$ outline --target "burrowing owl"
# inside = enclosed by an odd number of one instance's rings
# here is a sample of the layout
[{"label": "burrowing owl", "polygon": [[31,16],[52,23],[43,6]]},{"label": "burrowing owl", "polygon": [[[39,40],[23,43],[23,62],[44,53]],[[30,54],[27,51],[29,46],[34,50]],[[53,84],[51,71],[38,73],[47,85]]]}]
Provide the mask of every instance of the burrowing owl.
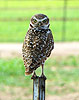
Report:
[{"label": "burrowing owl", "polygon": [[49,19],[46,15],[42,14],[37,14],[33,16],[32,17],[30,23],[30,25],[27,33],[25,37],[22,50],[24,63],[25,67],[25,75],[29,75],[34,72],[35,73],[34,71],[39,67],[42,66],[42,76],[44,75],[43,72],[44,74],[43,69],[44,63],[47,58],[48,57],[50,56],[52,49],[53,51],[54,46],[54,42],[51,30],[49,28],[50,24],[49,23]]}]

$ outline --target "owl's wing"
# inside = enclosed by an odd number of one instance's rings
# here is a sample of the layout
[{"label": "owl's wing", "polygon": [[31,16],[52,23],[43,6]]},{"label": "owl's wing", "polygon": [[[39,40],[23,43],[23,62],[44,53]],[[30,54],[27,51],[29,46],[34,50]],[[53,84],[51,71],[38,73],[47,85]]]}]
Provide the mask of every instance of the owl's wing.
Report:
[{"label": "owl's wing", "polygon": [[26,35],[23,43],[22,50],[23,57],[25,69],[25,75],[28,75],[32,73],[34,71],[29,69],[31,68],[28,66],[30,66],[32,62],[32,58],[31,51],[32,51],[31,44],[29,44],[33,41],[31,40],[30,39],[30,35],[29,34],[30,32],[29,29]]},{"label": "owl's wing", "polygon": [[46,57],[49,57],[51,53],[51,52],[54,48],[54,41],[52,33],[50,29],[47,31],[47,38],[46,45],[44,49],[44,51],[46,55]]}]

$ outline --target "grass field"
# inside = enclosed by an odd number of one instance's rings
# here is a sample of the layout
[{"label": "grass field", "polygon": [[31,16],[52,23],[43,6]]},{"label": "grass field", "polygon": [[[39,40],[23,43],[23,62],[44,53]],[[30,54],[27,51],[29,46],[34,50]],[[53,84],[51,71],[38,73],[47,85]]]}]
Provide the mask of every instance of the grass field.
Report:
[{"label": "grass field", "polygon": [[[63,21],[61,20],[57,21],[53,19],[58,18],[63,18],[63,11],[62,6],[63,8],[64,1],[48,0],[39,0],[31,1],[29,0],[25,1],[21,0],[21,1],[16,0],[10,1],[0,0],[0,42],[23,42],[24,38],[29,26],[29,22],[32,15],[39,13],[43,13],[47,15],[50,19],[50,27],[53,33],[55,42],[56,41],[61,41],[62,39],[62,34],[65,35],[65,41],[79,41],[79,21],[77,20],[71,21],[67,21],[66,24],[66,34],[62,33],[63,23]],[[68,57],[56,57],[52,58],[52,57],[47,60],[45,64],[45,74],[47,78],[46,85],[46,95],[53,95],[60,96],[65,94],[79,93],[79,56],[70,56]],[[24,72],[25,74],[25,69],[24,67],[23,60],[19,58],[9,59],[10,58],[4,59],[0,58],[0,100],[27,100],[32,100],[28,98],[28,96],[32,95],[32,85],[33,83],[31,79],[30,80],[31,76],[32,75],[25,77]],[[77,0],[67,0],[68,2],[67,14],[67,18],[72,18],[79,19],[79,1]],[[40,75],[41,69],[41,67],[37,69],[36,73],[39,75]],[[23,93],[23,97],[24,96],[27,98],[23,99],[21,94],[18,93]],[[1,95],[3,97],[5,97],[5,99],[1,99]],[[19,95],[19,97],[16,96]],[[11,98],[11,99],[9,98],[10,96]],[[17,97],[16,98],[16,99],[13,98]]]},{"label": "grass field", "polygon": [[[10,7],[14,7],[19,8],[17,7],[29,8],[33,7],[34,9],[35,7],[39,8],[44,7],[42,8],[47,7],[45,8],[49,7],[47,8],[56,7],[63,7],[64,1],[65,0],[54,0],[56,1],[48,0],[28,0],[30,1],[26,0],[21,0],[23,1],[17,0],[12,0],[14,1],[10,0],[12,1],[8,0],[7,1],[5,0],[4,1],[2,0],[0,2],[0,7],[5,7],[3,6],[8,7],[6,6]],[[79,5],[79,4],[78,0],[75,0],[75,2],[72,0],[73,1],[69,0],[68,1],[68,7],[78,7]]]},{"label": "grass field", "polygon": [[[45,66],[45,74],[47,78],[47,82],[46,84],[47,90],[46,88],[47,92],[45,93],[53,95],[62,95],[66,93],[79,92],[79,83],[78,85],[79,81],[79,57],[70,56],[66,58],[50,58],[46,61]],[[26,88],[27,86],[27,93],[32,94],[32,91],[29,90],[32,89],[32,80],[29,78],[32,76],[29,76],[25,77],[24,74],[25,70],[22,59],[16,58],[14,59],[0,59],[0,91],[4,90],[3,89],[2,86],[16,87],[20,87],[24,88],[24,87]],[[37,68],[39,69],[35,72],[39,74],[37,75],[40,75],[41,68]],[[59,87],[57,88],[55,90],[55,87]],[[75,87],[77,86],[78,88]]]},{"label": "grass field", "polygon": [[[51,18],[63,18],[63,11],[62,6],[63,8],[64,1],[47,1],[49,0],[43,1],[32,1],[28,0],[30,1],[7,1],[9,2],[5,1],[0,1],[0,42],[22,42],[29,26],[29,23],[31,16],[37,13],[43,13],[49,16],[50,20],[50,21],[51,26],[50,27],[53,32],[54,36],[55,39],[53,40],[57,41],[61,41],[62,39],[62,34],[64,35],[64,33],[62,33],[63,24],[63,23],[64,22],[60,21],[51,20]],[[78,35],[79,31],[78,27],[79,25],[79,21],[67,21],[66,24],[66,36],[65,34],[66,41],[79,41],[79,33]],[[79,18],[79,9],[73,9],[74,7],[78,8],[79,6],[79,1],[68,1],[67,18]],[[18,21],[17,19],[21,19],[19,18],[26,19],[26,21],[20,21],[20,20]],[[6,21],[7,20],[9,21]]]}]

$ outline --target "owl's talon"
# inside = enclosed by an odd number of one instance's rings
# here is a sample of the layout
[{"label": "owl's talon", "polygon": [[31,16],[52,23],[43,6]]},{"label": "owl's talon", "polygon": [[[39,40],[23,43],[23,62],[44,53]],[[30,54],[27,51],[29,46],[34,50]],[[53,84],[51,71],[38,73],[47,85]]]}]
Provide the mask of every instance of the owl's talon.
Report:
[{"label": "owl's talon", "polygon": [[45,79],[46,80],[47,79],[45,75],[43,73],[40,77]]},{"label": "owl's talon", "polygon": [[37,77],[37,76],[35,72],[35,70],[31,78],[32,79],[38,78]]}]

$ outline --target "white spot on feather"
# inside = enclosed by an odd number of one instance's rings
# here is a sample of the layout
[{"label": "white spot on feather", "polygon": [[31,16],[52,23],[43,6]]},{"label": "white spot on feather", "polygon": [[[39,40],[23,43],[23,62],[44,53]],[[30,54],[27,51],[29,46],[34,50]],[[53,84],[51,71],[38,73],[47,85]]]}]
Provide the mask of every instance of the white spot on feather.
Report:
[{"label": "white spot on feather", "polygon": [[51,32],[48,30],[47,33],[48,34]]}]

